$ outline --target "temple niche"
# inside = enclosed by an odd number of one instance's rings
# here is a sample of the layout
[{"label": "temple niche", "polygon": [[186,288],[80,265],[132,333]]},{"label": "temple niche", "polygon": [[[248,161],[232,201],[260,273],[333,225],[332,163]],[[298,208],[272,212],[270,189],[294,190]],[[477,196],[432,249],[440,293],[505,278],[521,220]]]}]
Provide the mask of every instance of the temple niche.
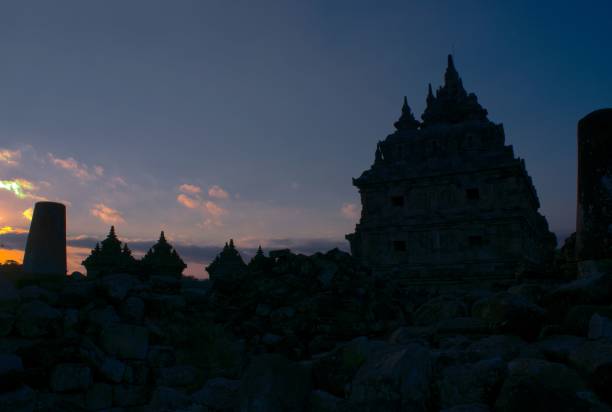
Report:
[{"label": "temple niche", "polygon": [[541,270],[553,259],[556,240],[545,219],[538,211],[540,205],[536,191],[522,159],[515,157],[512,146],[506,145],[503,125],[488,121],[486,110],[479,104],[475,94],[466,92],[450,54],[443,84],[434,94],[430,84],[421,123],[416,120],[405,97],[399,120],[394,123],[396,131],[377,144],[374,164],[353,181],[361,196],[362,216],[353,233],[347,235],[353,256],[377,272],[392,272],[408,281],[451,280],[511,277],[519,270]]}]

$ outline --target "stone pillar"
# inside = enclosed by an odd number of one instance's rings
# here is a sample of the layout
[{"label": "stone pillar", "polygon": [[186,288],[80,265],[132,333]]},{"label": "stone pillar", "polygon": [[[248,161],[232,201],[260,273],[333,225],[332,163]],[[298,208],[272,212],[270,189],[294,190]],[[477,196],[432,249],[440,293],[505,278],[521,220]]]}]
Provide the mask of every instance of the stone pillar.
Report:
[{"label": "stone pillar", "polygon": [[24,257],[24,271],[27,274],[44,275],[66,275],[67,270],[66,261],[66,209],[64,204],[46,201],[44,202],[37,202],[35,205]]},{"label": "stone pillar", "polygon": [[612,258],[612,109],[600,109],[589,114],[578,122],[578,183],[576,237],[576,255],[577,261],[587,268],[595,261]]}]

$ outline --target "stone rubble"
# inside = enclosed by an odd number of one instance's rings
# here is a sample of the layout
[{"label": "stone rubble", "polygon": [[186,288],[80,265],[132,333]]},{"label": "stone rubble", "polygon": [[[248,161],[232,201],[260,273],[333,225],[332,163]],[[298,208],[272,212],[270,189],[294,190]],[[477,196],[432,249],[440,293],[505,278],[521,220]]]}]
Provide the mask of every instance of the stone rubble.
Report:
[{"label": "stone rubble", "polygon": [[[456,287],[401,287],[390,278],[370,273],[346,253],[334,250],[309,256],[283,252],[272,258],[262,255],[234,275],[225,276],[221,269],[213,282],[159,275],[118,273],[90,278],[70,275],[62,282],[16,285],[3,282],[0,294],[0,411],[304,411],[506,411],[545,410],[612,411],[609,389],[612,385],[612,274],[594,274],[571,282],[529,279]],[[234,253],[230,253],[232,266],[237,267]],[[217,260],[217,270],[223,266],[223,259]]]}]

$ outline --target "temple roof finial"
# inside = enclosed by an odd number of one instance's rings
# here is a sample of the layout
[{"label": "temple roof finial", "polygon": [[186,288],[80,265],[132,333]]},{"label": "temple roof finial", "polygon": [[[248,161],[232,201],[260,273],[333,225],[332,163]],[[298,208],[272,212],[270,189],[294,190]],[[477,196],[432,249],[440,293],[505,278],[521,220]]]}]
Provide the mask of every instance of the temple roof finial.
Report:
[{"label": "temple roof finial", "polygon": [[447,65],[448,69],[451,69],[456,70],[455,68],[453,59],[452,54],[449,54],[448,56],[447,63],[448,61]]},{"label": "temple roof finial", "polygon": [[433,102],[435,98],[434,97],[431,84],[430,82],[428,85],[428,92],[426,100],[427,106],[430,106]]},{"label": "temple roof finial", "polygon": [[410,108],[407,101],[407,97],[404,96],[401,112],[400,118],[394,124],[395,128],[399,131],[406,130],[417,129],[420,124],[414,117]]}]

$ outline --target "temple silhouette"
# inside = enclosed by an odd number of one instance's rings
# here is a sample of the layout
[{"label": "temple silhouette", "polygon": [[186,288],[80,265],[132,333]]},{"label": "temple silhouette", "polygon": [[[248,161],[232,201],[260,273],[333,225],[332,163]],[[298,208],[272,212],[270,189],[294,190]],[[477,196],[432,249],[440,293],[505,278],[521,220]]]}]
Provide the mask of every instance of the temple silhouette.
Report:
[{"label": "temple silhouette", "polygon": [[487,110],[480,105],[475,94],[466,92],[450,54],[443,84],[434,95],[430,84],[421,123],[416,120],[405,98],[399,120],[394,123],[396,131],[377,144],[374,164],[353,181],[361,194],[362,214],[354,233],[347,235],[353,256],[377,272],[392,272],[408,281],[456,280],[463,278],[511,277],[519,270],[540,270],[553,259],[556,240],[545,219],[538,211],[540,205],[536,191],[522,159],[515,157],[512,146],[506,145],[503,125],[491,122],[487,117]]}]

